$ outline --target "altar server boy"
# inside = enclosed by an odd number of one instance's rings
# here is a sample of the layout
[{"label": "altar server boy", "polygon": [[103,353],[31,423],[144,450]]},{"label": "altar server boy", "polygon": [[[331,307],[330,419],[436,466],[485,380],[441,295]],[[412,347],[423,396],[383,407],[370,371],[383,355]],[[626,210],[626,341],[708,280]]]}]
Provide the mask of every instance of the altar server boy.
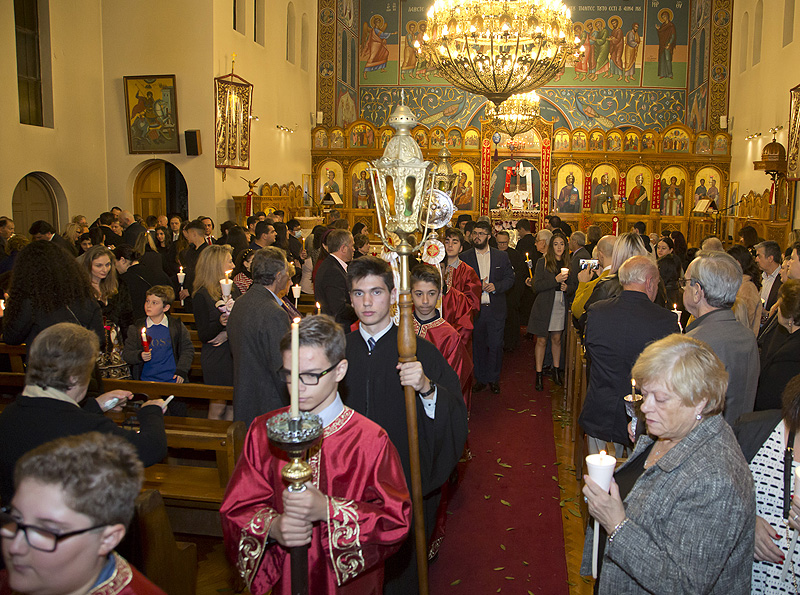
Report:
[{"label": "altar server boy", "polygon": [[146,293],[146,298],[144,307],[147,318],[138,321],[129,328],[123,352],[123,358],[131,367],[135,379],[149,381],[182,383],[187,380],[194,355],[194,349],[189,332],[181,320],[169,316],[168,312],[175,297],[174,291],[170,286],[158,285],[150,288]]},{"label": "altar server boy", "polygon": [[[342,329],[330,316],[304,317],[299,326],[299,408],[320,416],[324,429],[322,438],[308,456],[314,474],[303,492],[288,492],[280,471],[289,462],[286,453],[270,445],[267,432],[267,419],[287,409],[280,409],[256,418],[250,426],[241,456],[229,483],[220,511],[227,553],[252,593],[258,595],[272,591],[275,595],[291,593],[289,548],[309,544],[309,593],[382,594],[385,561],[407,537],[410,525],[411,504],[403,470],[397,451],[382,428],[343,404],[337,388],[349,368],[345,353],[346,341]],[[282,379],[289,385],[291,364],[290,333],[281,342],[284,368],[280,372]]]}]

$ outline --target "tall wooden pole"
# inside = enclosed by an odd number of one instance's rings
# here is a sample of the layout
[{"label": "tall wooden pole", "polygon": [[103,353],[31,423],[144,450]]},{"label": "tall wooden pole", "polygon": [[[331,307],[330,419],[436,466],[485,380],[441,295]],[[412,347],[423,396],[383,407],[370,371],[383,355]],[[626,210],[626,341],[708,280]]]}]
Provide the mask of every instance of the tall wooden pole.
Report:
[{"label": "tall wooden pole", "polygon": [[[412,503],[413,507],[416,556],[420,595],[428,595],[428,565],[421,478],[419,440],[417,417],[417,395],[414,387],[406,386],[404,389],[409,449]],[[398,247],[400,276],[399,299],[399,307],[400,321],[398,331],[398,350],[400,363],[412,362],[416,361],[416,338],[413,322],[413,304],[410,285],[409,260],[412,250],[405,238]]]}]

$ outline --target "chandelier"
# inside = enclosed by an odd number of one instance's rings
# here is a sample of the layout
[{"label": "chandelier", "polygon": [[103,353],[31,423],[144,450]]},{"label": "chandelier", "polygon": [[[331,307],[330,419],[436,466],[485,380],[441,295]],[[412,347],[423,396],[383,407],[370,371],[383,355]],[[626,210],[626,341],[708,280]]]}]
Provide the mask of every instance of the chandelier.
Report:
[{"label": "chandelier", "polygon": [[532,91],[514,95],[499,105],[489,101],[486,104],[485,114],[497,128],[506,133],[513,139],[517,135],[522,134],[532,129],[540,115],[539,95]]},{"label": "chandelier", "polygon": [[527,143],[524,139],[515,139],[511,138],[506,142],[506,146],[511,153],[522,151],[526,147]]},{"label": "chandelier", "polygon": [[441,76],[459,89],[483,96],[498,105],[513,95],[538,88],[550,81],[563,67],[568,56],[578,55],[582,50],[578,39],[573,39],[573,27],[569,10],[561,0],[436,0],[428,13],[428,33],[424,33],[422,45],[416,40],[415,47],[426,54]]}]

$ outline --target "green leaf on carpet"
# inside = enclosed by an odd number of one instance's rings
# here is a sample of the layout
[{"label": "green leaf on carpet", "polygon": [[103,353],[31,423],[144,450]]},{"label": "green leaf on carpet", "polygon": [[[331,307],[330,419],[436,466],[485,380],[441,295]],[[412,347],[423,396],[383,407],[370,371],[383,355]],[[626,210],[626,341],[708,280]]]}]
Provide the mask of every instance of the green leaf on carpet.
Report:
[{"label": "green leaf on carpet", "polygon": [[501,499],[500,501],[501,503],[502,504],[506,506],[511,507],[511,505],[510,503],[506,501]]},{"label": "green leaf on carpet", "polygon": [[514,577],[510,576],[506,576],[505,579],[508,580],[514,580]]},{"label": "green leaf on carpet", "polygon": [[527,462],[523,464],[525,465],[523,466],[529,466],[533,464],[529,462]]},{"label": "green leaf on carpet", "polygon": [[529,563],[526,561],[521,562],[524,564],[522,565],[529,566]]},{"label": "green leaf on carpet", "polygon": [[515,412],[517,411],[513,408],[509,408],[511,407],[507,408],[507,410],[514,412]]},{"label": "green leaf on carpet", "polygon": [[489,495],[484,495],[485,500],[487,500],[491,498],[491,496]]},{"label": "green leaf on carpet", "polygon": [[557,482],[558,482],[558,480],[557,476],[553,475],[555,476],[551,476],[551,478]]},{"label": "green leaf on carpet", "polygon": [[590,583],[590,579],[587,577],[581,577],[584,583],[588,584]]},{"label": "green leaf on carpet", "polygon": [[524,413],[530,410],[528,409],[530,408],[525,408],[525,409],[518,411],[519,414]]},{"label": "green leaf on carpet", "polygon": [[505,530],[507,531],[511,531],[516,529],[514,527],[510,527]]},{"label": "green leaf on carpet", "polygon": [[568,585],[573,586],[573,587],[577,585],[576,584],[570,581],[567,581]]},{"label": "green leaf on carpet", "polygon": [[461,580],[462,579],[458,579],[450,583],[450,586],[454,586],[460,584]]},{"label": "green leaf on carpet", "polygon": [[567,510],[573,515],[579,518],[581,518],[581,514],[580,513],[568,508]]},{"label": "green leaf on carpet", "polygon": [[503,477],[504,477],[504,475],[500,473],[494,473],[494,475],[498,477],[498,478]]},{"label": "green leaf on carpet", "polygon": [[504,570],[504,568],[506,567],[497,567],[492,570],[496,571]]},{"label": "green leaf on carpet", "polygon": [[501,544],[500,543],[500,547],[504,552],[506,549],[505,545]]}]

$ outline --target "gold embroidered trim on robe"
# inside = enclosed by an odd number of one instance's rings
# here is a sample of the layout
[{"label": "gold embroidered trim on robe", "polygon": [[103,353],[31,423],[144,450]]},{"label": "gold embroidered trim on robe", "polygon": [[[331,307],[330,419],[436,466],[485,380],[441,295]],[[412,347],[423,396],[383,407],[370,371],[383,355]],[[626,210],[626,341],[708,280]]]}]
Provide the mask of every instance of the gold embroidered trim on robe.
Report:
[{"label": "gold embroidered trim on robe", "polygon": [[115,595],[131,582],[133,575],[131,568],[125,559],[114,552],[113,555],[115,558],[115,570],[111,577],[90,591],[88,595]]},{"label": "gold embroidered trim on robe", "polygon": [[272,523],[279,514],[272,508],[264,508],[256,513],[250,521],[241,531],[237,564],[237,568],[249,588],[262,559],[265,550],[269,532]]},{"label": "gold embroidered trim on robe", "polygon": [[336,577],[338,586],[355,577],[365,570],[365,563],[361,548],[357,505],[353,501],[334,498],[329,498],[328,515],[328,524],[329,548],[332,564]]}]

